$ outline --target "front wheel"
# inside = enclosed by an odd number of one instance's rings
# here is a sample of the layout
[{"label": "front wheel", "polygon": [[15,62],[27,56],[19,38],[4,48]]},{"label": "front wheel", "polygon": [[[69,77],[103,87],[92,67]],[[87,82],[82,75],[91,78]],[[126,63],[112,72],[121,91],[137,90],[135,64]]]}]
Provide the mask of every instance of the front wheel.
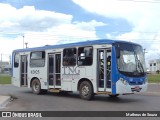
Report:
[{"label": "front wheel", "polygon": [[80,95],[80,97],[85,100],[91,100],[92,99],[94,95],[93,92],[93,88],[91,84],[92,83],[90,83],[87,81],[83,81],[80,85],[80,91],[79,89]]},{"label": "front wheel", "polygon": [[33,80],[31,86],[32,84],[32,91],[33,93],[38,95],[42,93],[40,81],[37,79],[35,79]]}]

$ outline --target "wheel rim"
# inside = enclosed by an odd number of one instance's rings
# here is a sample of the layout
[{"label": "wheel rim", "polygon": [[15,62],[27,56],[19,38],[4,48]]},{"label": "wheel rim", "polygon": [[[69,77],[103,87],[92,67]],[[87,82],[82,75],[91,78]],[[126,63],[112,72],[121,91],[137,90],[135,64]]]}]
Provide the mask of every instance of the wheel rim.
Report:
[{"label": "wheel rim", "polygon": [[84,86],[83,88],[82,86],[82,94],[83,96],[87,96],[89,93],[89,87],[88,86]]},{"label": "wheel rim", "polygon": [[34,87],[34,91],[38,91],[40,86],[39,85],[38,83],[35,83],[33,89]]}]

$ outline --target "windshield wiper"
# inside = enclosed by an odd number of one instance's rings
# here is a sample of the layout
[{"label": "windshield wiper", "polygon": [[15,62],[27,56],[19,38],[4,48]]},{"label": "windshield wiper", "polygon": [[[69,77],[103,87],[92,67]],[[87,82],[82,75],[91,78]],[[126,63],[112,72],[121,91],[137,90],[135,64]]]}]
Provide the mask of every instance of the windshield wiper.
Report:
[{"label": "windshield wiper", "polygon": [[[138,67],[141,73],[144,73],[144,69],[142,63],[141,64],[140,60],[138,60],[137,54],[134,52],[136,63],[138,63],[136,66],[139,66]],[[136,68],[136,69],[138,72],[137,67]]]},{"label": "windshield wiper", "polygon": [[141,72],[144,73],[144,69],[142,63],[141,64],[140,60],[138,60],[138,66]]}]

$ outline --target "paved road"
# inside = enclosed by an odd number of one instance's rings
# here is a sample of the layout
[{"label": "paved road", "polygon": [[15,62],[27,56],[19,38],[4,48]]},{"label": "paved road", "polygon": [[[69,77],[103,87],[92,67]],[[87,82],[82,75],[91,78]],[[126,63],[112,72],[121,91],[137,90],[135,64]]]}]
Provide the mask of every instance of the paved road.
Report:
[{"label": "paved road", "polygon": [[[48,93],[45,95],[36,95],[32,94],[31,90],[27,88],[20,88],[10,85],[6,85],[4,86],[0,86],[0,95],[11,95],[18,99],[16,99],[12,102],[4,109],[0,110],[7,111],[38,111],[88,111],[160,111],[160,91],[158,94],[159,86],[160,85],[150,85],[148,93],[140,94],[140,93],[132,95],[119,96],[118,98],[111,98],[106,95],[101,95],[95,96],[95,98],[91,101],[87,101],[80,99],[79,95],[77,93],[66,95],[62,95],[50,93]],[[153,90],[157,89],[156,90],[156,91]]]}]

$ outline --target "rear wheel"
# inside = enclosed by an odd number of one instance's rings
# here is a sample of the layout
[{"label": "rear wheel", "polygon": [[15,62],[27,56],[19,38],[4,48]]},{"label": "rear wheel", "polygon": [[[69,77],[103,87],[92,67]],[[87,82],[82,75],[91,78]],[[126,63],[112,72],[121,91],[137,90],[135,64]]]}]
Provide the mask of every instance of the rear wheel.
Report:
[{"label": "rear wheel", "polygon": [[80,91],[79,89],[80,95],[80,97],[85,100],[91,100],[93,97],[94,96],[93,91],[92,85],[87,81],[83,81],[80,85]]},{"label": "rear wheel", "polygon": [[43,91],[42,89],[41,91],[41,85],[39,80],[37,79],[35,79],[33,80],[31,86],[32,84],[32,91],[33,93],[38,95],[44,92]]}]

